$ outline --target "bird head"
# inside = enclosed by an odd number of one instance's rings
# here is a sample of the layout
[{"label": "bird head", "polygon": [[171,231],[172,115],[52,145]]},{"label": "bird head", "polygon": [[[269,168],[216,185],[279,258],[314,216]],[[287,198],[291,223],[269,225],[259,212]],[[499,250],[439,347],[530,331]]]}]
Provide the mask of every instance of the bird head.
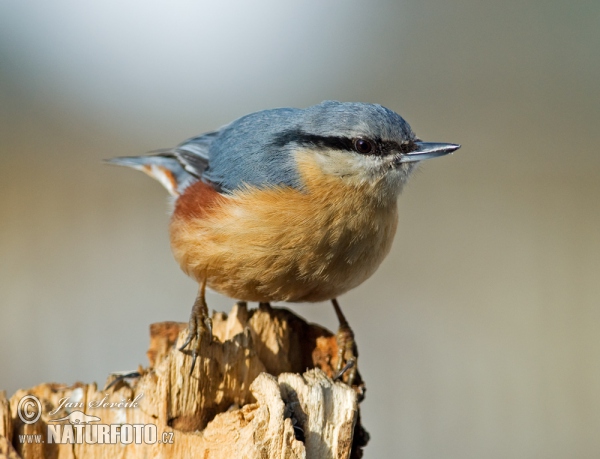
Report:
[{"label": "bird head", "polygon": [[444,143],[430,143],[421,141],[414,133],[408,123],[396,113],[380,105],[361,103],[345,103],[334,101],[326,101],[319,104],[302,110],[300,116],[294,117],[296,122],[286,126],[273,134],[272,147],[286,149],[295,157],[295,161],[301,169],[308,164],[318,168],[319,172],[328,176],[337,177],[349,184],[362,185],[380,185],[389,193],[397,195],[416,166],[420,161],[445,155],[458,149],[460,145]]}]

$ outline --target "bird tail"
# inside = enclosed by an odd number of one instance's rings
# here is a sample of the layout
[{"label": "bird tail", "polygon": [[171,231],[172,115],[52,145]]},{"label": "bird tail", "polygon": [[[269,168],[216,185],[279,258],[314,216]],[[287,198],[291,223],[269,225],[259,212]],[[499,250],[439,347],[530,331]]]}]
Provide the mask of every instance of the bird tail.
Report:
[{"label": "bird tail", "polygon": [[171,155],[161,154],[155,154],[153,155],[122,157],[118,157],[106,160],[107,163],[117,165],[130,167],[143,172],[160,182],[168,191],[171,195],[176,196],[180,195],[187,186],[199,179],[185,170],[177,158]]}]

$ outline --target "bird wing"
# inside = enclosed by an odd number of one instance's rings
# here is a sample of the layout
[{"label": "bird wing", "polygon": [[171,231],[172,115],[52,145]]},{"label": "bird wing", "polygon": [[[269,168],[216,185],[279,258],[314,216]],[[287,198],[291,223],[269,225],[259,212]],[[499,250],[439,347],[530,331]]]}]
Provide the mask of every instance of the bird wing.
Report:
[{"label": "bird wing", "polygon": [[209,132],[189,139],[183,142],[176,147],[172,149],[162,151],[160,152],[170,154],[176,158],[186,171],[198,178],[201,178],[208,167],[209,163],[209,151],[212,144],[222,131],[223,128],[218,130]]},{"label": "bird wing", "polygon": [[173,196],[178,196],[191,184],[201,179],[209,164],[208,152],[211,145],[221,130],[210,132],[187,140],[176,147],[171,149],[156,150],[147,155],[139,156],[116,157],[106,161],[111,164],[127,166],[143,172],[160,182]]},{"label": "bird wing", "polygon": [[279,145],[276,140],[278,134],[295,126],[302,111],[298,109],[282,108],[256,112],[242,117],[221,128],[187,140],[172,149],[157,150],[146,156],[109,159],[110,163],[132,167],[145,172],[162,183],[172,195],[178,196],[191,184],[199,180],[206,182],[219,192],[226,194],[247,186],[262,188],[279,186],[300,187],[301,183],[293,157],[290,153],[291,145]]}]

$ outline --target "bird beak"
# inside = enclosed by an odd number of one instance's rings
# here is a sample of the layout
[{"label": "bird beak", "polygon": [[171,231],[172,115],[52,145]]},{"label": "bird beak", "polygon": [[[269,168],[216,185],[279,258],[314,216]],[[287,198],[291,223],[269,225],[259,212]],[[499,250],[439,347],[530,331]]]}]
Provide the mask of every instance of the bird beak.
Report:
[{"label": "bird beak", "polygon": [[446,143],[434,143],[417,141],[419,142],[415,142],[416,150],[402,154],[398,162],[401,163],[419,161],[439,157],[453,152],[461,147],[462,145]]}]

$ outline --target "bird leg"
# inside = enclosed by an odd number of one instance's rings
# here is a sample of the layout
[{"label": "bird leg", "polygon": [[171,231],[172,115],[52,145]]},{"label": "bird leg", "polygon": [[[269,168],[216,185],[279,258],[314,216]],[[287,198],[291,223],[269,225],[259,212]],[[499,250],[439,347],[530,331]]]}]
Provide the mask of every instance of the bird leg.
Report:
[{"label": "bird leg", "polygon": [[350,386],[352,386],[356,376],[357,370],[357,363],[358,353],[356,344],[354,338],[354,333],[350,327],[336,299],[331,300],[339,322],[339,327],[336,336],[338,351],[335,379],[342,379],[346,373],[346,383]]},{"label": "bird leg", "polygon": [[182,351],[196,338],[195,346],[191,350],[193,359],[190,371],[191,376],[203,341],[202,336],[206,335],[209,343],[212,342],[212,321],[209,316],[207,303],[205,299],[206,281],[205,277],[200,287],[198,295],[192,308],[188,326],[188,335],[185,341],[179,350]]}]

